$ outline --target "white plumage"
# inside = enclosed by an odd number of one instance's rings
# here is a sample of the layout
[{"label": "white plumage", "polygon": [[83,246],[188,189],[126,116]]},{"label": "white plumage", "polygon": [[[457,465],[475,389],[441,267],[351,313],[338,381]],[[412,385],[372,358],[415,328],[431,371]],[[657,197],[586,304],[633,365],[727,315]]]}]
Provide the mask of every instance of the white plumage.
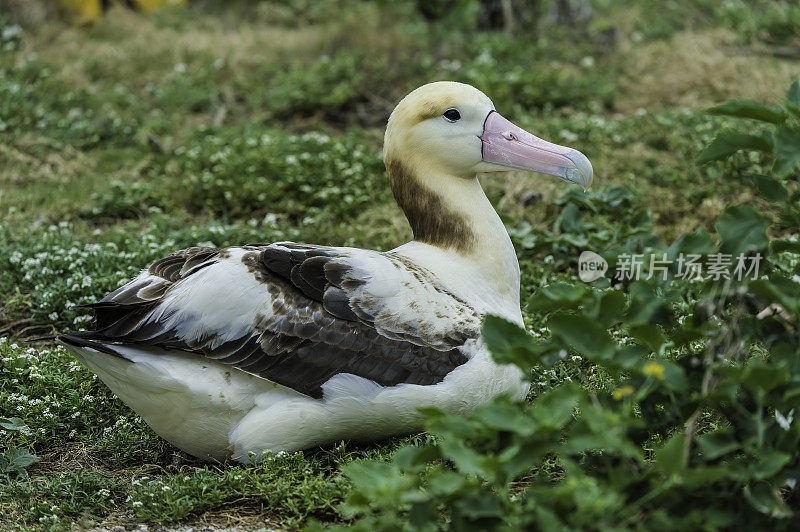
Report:
[{"label": "white plumage", "polygon": [[[245,461],[266,451],[293,451],[344,439],[369,440],[412,431],[420,427],[419,407],[428,406],[464,413],[503,392],[522,399],[528,388],[518,368],[494,364],[480,337],[481,320],[488,312],[521,324],[518,263],[508,235],[477,181],[476,172],[506,169],[482,155],[482,137],[491,134],[486,117],[495,113],[490,101],[474,87],[442,81],[416,89],[396,107],[387,129],[385,153],[391,186],[414,231],[415,240],[388,252],[286,243],[217,249],[192,247],[155,262],[138,277],[92,306],[97,314],[96,330],[61,335],[57,338],[161,436],[188,453],[205,459]],[[570,149],[548,144],[546,165],[553,166],[556,149],[569,153],[558,175],[580,175],[583,186],[592,180],[584,165],[576,167]],[[520,154],[530,153],[529,169],[539,169],[536,156],[542,145],[532,145],[518,134],[511,138],[515,167],[521,167]]]}]

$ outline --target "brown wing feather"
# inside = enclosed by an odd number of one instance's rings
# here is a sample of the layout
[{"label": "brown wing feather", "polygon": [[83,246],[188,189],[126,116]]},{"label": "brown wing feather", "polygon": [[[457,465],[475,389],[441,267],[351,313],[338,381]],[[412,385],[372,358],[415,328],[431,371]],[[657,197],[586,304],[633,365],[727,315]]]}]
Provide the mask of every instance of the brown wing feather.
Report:
[{"label": "brown wing feather", "polygon": [[257,319],[247,334],[234,340],[220,343],[217,334],[199,334],[189,340],[176,329],[165,326],[168,321],[151,319],[158,310],[161,297],[175,284],[190,279],[192,274],[228,256],[227,251],[200,247],[181,250],[150,265],[149,273],[164,281],[140,286],[124,286],[92,306],[97,311],[97,331],[80,333],[82,338],[94,341],[149,345],[192,352],[278,383],[313,397],[321,397],[323,384],[337,373],[351,373],[387,386],[403,383],[427,385],[439,382],[456,367],[466,362],[467,356],[449,342],[445,345],[426,345],[419,338],[397,339],[384,337],[374,327],[370,316],[358,316],[350,306],[345,289],[341,285],[347,270],[336,259],[342,257],[335,248],[283,243],[276,246],[257,245],[247,246],[243,262],[272,295],[274,312],[270,316]]}]

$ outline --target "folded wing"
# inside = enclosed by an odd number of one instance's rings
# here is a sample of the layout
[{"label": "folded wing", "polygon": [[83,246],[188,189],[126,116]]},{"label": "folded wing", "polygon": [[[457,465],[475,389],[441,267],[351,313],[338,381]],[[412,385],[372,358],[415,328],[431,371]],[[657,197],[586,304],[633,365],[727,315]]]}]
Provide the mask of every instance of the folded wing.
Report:
[{"label": "folded wing", "polygon": [[431,274],[395,254],[355,249],[283,243],[219,249],[199,247],[179,251],[152,264],[143,274],[91,306],[96,312],[96,329],[64,336],[97,342],[148,345],[194,353],[291,388],[312,397],[322,397],[322,384],[338,373],[353,374],[387,386],[403,383],[433,385],[468,359],[460,348],[468,339],[478,337],[482,315],[444,289]]}]

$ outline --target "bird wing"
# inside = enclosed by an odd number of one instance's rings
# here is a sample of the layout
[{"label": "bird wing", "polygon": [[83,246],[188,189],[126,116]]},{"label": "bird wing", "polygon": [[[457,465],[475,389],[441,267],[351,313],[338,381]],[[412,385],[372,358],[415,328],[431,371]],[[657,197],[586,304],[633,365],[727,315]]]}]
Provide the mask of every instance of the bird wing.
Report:
[{"label": "bird wing", "polygon": [[404,383],[428,385],[438,383],[451,371],[468,360],[460,348],[469,339],[479,337],[482,315],[448,291],[430,273],[396,254],[350,248],[339,248],[278,242],[220,249],[197,247],[181,250],[155,262],[139,276],[96,303],[87,306],[96,311],[96,330],[71,333],[74,338],[99,342],[147,345],[194,353],[291,388],[312,397],[322,397],[322,385],[339,372],[353,374],[386,386]]}]

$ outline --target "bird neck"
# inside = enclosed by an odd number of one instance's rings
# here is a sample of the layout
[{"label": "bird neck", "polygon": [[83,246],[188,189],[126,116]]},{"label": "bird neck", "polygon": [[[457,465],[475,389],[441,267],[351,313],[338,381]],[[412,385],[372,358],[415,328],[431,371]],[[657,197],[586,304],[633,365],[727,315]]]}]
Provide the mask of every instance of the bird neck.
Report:
[{"label": "bird neck", "polygon": [[516,254],[504,224],[486,196],[476,176],[468,178],[450,175],[445,172],[418,165],[412,166],[395,158],[387,157],[386,162],[391,187],[395,198],[408,220],[414,235],[414,241],[432,246],[453,255],[454,259],[472,265],[483,286],[497,297],[519,304],[519,292],[520,272]]}]

